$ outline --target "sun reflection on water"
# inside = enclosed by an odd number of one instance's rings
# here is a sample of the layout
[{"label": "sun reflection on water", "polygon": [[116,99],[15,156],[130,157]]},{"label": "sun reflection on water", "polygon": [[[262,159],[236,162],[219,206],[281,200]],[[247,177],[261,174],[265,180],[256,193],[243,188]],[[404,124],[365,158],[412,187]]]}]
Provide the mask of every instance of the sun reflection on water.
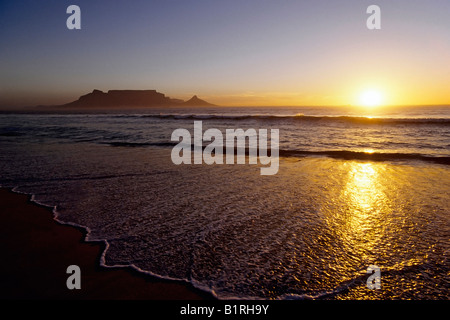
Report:
[{"label": "sun reflection on water", "polygon": [[348,178],[347,183],[343,192],[343,197],[347,199],[347,203],[351,206],[353,212],[368,214],[373,210],[376,210],[375,205],[377,202],[383,195],[380,190],[379,181],[379,174],[378,172],[372,163],[354,163],[348,174]]},{"label": "sun reflection on water", "polygon": [[[365,273],[368,266],[382,264],[383,251],[387,240],[385,232],[389,229],[390,217],[392,211],[388,195],[391,184],[386,177],[387,164],[372,162],[346,161],[338,164],[335,168],[337,183],[329,190],[330,198],[325,209],[326,215],[327,228],[333,248],[331,254],[335,256],[333,273],[340,275],[339,282],[344,283],[360,277]],[[363,296],[367,294],[363,285],[362,291],[357,294]]]},{"label": "sun reflection on water", "polygon": [[342,254],[350,258],[340,262],[341,267],[347,271],[359,271],[363,266],[376,263],[380,247],[385,239],[383,239],[385,232],[388,228],[389,218],[391,211],[389,199],[386,194],[389,187],[389,183],[384,176],[387,164],[368,162],[360,162],[354,161],[342,163],[339,171],[342,173],[342,184],[336,185],[336,197],[329,208],[328,224],[335,240],[340,242]]},{"label": "sun reflection on water", "polygon": [[[338,280],[338,289],[350,283],[352,287],[347,296],[353,299],[375,299],[397,293],[400,285],[413,296],[416,288],[429,286],[430,274],[440,274],[443,265],[435,248],[441,246],[441,252],[445,252],[442,242],[447,217],[440,213],[448,212],[445,191],[440,180],[449,172],[436,168],[427,168],[425,174],[423,166],[419,168],[408,166],[377,162],[348,161],[335,163],[332,176],[335,181],[327,191],[329,198],[322,211],[326,225],[326,231],[332,245],[328,252],[333,258],[333,274]],[[366,270],[369,265],[376,265],[382,269],[382,290],[371,291],[366,286]],[[435,195],[428,204],[429,189],[438,186],[434,191]]]},{"label": "sun reflection on water", "polygon": [[355,163],[351,164],[346,184],[341,194],[341,198],[347,205],[347,213],[344,228],[341,232],[345,234],[347,239],[352,239],[351,245],[357,247],[363,245],[365,250],[360,250],[363,252],[367,250],[371,250],[375,244],[379,241],[382,234],[382,227],[383,217],[386,213],[388,200],[385,193],[383,192],[384,188],[383,181],[380,173],[383,169],[383,165],[370,163]]}]

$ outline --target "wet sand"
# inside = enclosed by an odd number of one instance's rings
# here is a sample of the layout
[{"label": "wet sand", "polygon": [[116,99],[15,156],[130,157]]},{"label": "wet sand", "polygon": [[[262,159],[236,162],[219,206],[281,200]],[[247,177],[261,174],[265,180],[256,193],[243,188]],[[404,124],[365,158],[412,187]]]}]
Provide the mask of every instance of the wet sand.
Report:
[{"label": "wet sand", "polygon": [[[31,202],[29,196],[15,193],[5,189],[0,189],[0,221],[2,228],[0,235],[0,250],[2,257],[0,268],[1,277],[0,282],[0,299],[97,299],[176,300],[190,300],[213,299],[213,297],[187,284],[163,280],[142,274],[130,268],[105,268],[100,266],[99,261],[103,247],[103,243],[84,243],[84,230],[61,224],[53,220],[51,210]],[[66,285],[66,281],[70,274],[65,273],[68,265],[78,265],[81,270],[81,290],[69,290]]]}]

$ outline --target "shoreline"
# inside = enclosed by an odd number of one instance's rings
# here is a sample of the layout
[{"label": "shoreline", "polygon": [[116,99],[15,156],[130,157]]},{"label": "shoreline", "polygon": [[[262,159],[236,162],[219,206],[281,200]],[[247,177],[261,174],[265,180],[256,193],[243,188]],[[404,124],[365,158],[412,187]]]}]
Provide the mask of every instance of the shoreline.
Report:
[{"label": "shoreline", "polygon": [[[0,299],[51,299],[76,300],[216,300],[212,295],[181,281],[160,279],[140,272],[131,267],[104,267],[100,265],[101,256],[106,246],[103,242],[88,242],[84,241],[87,231],[80,227],[60,223],[54,219],[53,212],[51,208],[40,205],[31,201],[31,195],[16,193],[6,188],[0,188],[0,219],[3,229],[0,236],[0,247],[5,263],[0,264],[0,271],[4,276],[0,282]],[[78,265],[81,270],[81,290],[69,290],[66,286],[66,281],[70,274],[65,273],[68,265]]]}]

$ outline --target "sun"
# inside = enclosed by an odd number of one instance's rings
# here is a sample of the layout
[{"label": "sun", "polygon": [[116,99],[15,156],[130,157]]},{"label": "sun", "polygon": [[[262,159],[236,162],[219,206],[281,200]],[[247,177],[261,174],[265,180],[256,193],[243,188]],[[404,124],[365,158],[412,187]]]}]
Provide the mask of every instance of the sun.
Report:
[{"label": "sun", "polygon": [[374,89],[370,89],[364,91],[360,93],[358,101],[361,106],[366,107],[377,107],[381,105],[384,101],[383,93],[378,90]]}]

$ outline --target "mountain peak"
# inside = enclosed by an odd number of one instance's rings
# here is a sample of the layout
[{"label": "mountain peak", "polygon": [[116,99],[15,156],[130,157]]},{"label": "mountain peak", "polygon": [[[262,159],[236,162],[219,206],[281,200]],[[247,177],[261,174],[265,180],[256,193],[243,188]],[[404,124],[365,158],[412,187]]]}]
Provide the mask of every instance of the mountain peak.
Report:
[{"label": "mountain peak", "polygon": [[214,106],[214,105],[206,101],[199,98],[198,97],[197,95],[194,95],[192,98],[182,104],[189,106]]}]

